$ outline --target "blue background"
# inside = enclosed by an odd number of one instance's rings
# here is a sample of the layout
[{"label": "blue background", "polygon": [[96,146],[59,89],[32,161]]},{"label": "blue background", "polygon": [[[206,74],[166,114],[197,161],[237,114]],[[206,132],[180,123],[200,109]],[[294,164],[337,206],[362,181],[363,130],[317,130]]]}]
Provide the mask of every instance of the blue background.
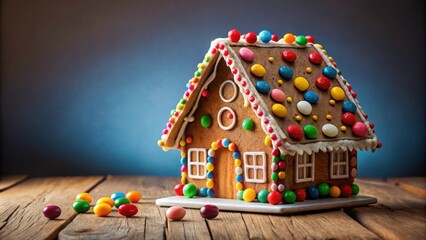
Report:
[{"label": "blue background", "polygon": [[147,175],[179,175],[179,151],[164,152],[156,146],[171,111],[184,92],[186,82],[192,77],[198,63],[203,57],[212,39],[226,36],[229,29],[236,28],[242,32],[268,30],[281,36],[287,32],[314,36],[337,62],[339,67],[357,92],[359,100],[370,120],[376,124],[376,132],[384,147],[375,153],[361,152],[359,163],[359,177],[424,176],[425,162],[425,59],[424,6],[422,1],[306,1],[245,1],[229,3],[224,1],[117,1],[32,1],[10,0],[1,3],[1,174],[25,173],[35,175],[130,174]]}]

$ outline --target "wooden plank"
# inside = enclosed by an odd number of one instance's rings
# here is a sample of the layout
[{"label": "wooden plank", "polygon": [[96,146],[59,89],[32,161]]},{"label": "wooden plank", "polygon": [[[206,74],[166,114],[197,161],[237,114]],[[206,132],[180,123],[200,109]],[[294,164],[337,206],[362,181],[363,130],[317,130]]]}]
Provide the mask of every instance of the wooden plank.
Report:
[{"label": "wooden plank", "polygon": [[[193,209],[186,209],[186,214],[184,218],[180,221],[173,221],[167,220],[167,231],[166,233],[167,239],[184,239],[188,240],[193,239],[193,240],[204,239],[211,239],[210,233],[206,221],[200,215],[199,210]],[[167,208],[163,207],[162,209],[164,215]]]},{"label": "wooden plank", "polygon": [[163,213],[154,203],[156,198],[173,195],[173,187],[179,180],[175,178],[143,177],[135,176],[108,176],[107,179],[91,191],[94,201],[101,197],[110,196],[113,192],[118,191],[127,192],[133,190],[138,191],[142,193],[142,200],[136,204],[139,210],[138,214],[131,218],[126,218],[118,214],[115,208],[111,214],[107,217],[96,217],[93,213],[93,208],[87,214],[80,214],[63,230],[59,233],[59,239],[79,239],[83,238],[96,239],[116,239],[120,238],[137,239],[161,239],[165,238],[165,217]]},{"label": "wooden plank", "polygon": [[9,176],[0,176],[0,192],[5,190],[23,181],[29,177],[26,175],[11,175]]},{"label": "wooden plank", "polygon": [[245,222],[250,239],[349,239],[353,238],[362,239],[379,239],[379,237],[355,221],[342,211],[340,210],[334,210],[336,211],[315,212],[304,214],[289,215],[285,216],[273,215],[247,214],[243,214],[243,218]]},{"label": "wooden plank", "polygon": [[364,207],[347,210],[347,213],[367,228],[381,237],[387,239],[426,239],[426,233],[425,225],[426,221],[426,202],[424,198],[391,184],[385,182],[373,181],[358,181],[361,190],[360,194],[372,196],[378,198],[378,203],[369,207]]},{"label": "wooden plank", "polygon": [[391,178],[387,179],[387,182],[398,186],[406,190],[414,193],[420,196],[425,197],[426,197],[426,177],[407,177],[405,178]]},{"label": "wooden plank", "polygon": [[[76,194],[80,192],[88,191],[101,181],[103,177],[96,176],[92,177],[65,177],[37,178],[26,180],[26,181],[0,193],[0,239],[52,239],[56,238],[59,231],[65,227],[76,215],[75,211],[70,206],[74,200]],[[41,210],[48,204],[54,204],[60,206],[62,210],[61,216],[55,220],[50,220],[44,217]]]},{"label": "wooden plank", "polygon": [[206,220],[211,233],[212,239],[248,239],[249,237],[243,218],[241,213],[229,212],[221,211],[216,219]]}]

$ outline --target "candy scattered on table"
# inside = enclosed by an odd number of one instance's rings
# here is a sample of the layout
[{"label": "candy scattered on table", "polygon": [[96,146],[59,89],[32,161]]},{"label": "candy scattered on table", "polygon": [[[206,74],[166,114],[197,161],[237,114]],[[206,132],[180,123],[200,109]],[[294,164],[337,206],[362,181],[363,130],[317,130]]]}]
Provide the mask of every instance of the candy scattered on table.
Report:
[{"label": "candy scattered on table", "polygon": [[100,203],[95,205],[94,209],[93,210],[94,214],[99,217],[103,217],[109,215],[111,213],[112,209],[112,207],[107,203],[102,203],[102,202]]},{"label": "candy scattered on table", "polygon": [[126,195],[122,192],[115,192],[111,195],[111,199],[115,200],[114,201],[119,198],[124,198],[125,196]]},{"label": "candy scattered on table", "polygon": [[72,206],[74,210],[78,213],[83,213],[87,212],[90,208],[90,203],[84,200],[79,200],[81,199],[77,200],[76,200]]},{"label": "candy scattered on table", "polygon": [[120,215],[124,216],[129,218],[132,217],[138,213],[138,208],[133,204],[132,204],[126,203],[128,204],[123,204],[118,207],[118,211]]},{"label": "candy scattered on table", "polygon": [[126,198],[130,200],[133,203],[135,203],[139,201],[142,197],[141,193],[136,191],[131,191],[126,194]]},{"label": "candy scattered on table", "polygon": [[88,202],[89,203],[93,202],[92,201],[92,196],[88,193],[80,193],[76,196],[76,200],[84,200]]},{"label": "candy scattered on table", "polygon": [[219,213],[219,208],[214,205],[210,204],[206,204],[208,205],[204,205],[200,210],[200,214],[203,218],[208,219],[213,219],[217,217]]},{"label": "candy scattered on table", "polygon": [[114,205],[117,209],[118,208],[122,205],[125,204],[130,204],[130,200],[124,197],[122,197],[117,199],[114,201]]},{"label": "candy scattered on table", "polygon": [[98,199],[96,203],[97,205],[103,203],[105,203],[111,206],[112,208],[114,205],[114,200],[111,198],[107,197],[103,197],[99,199]]},{"label": "candy scattered on table", "polygon": [[61,208],[55,205],[48,205],[43,209],[43,213],[45,217],[50,219],[54,219],[58,218],[61,214]]},{"label": "candy scattered on table", "polygon": [[173,207],[169,207],[166,212],[166,216],[169,220],[178,221],[182,219],[183,219],[186,214],[186,210],[180,206],[171,206]]}]

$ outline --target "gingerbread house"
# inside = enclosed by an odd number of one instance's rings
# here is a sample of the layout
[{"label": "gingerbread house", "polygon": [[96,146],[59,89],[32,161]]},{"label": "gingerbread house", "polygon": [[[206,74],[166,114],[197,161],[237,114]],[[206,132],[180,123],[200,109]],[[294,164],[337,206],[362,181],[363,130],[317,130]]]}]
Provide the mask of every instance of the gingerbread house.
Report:
[{"label": "gingerbread house", "polygon": [[[357,174],[357,150],[374,150],[382,145],[375,136],[374,124],[370,123],[358,102],[354,91],[325,49],[310,36],[298,36],[287,34],[281,39],[265,30],[257,34],[251,32],[241,36],[237,30],[231,30],[226,38],[215,39],[207,53],[187,85],[187,89],[171,115],[161,138],[158,143],[164,150],[177,149],[181,151],[181,183],[175,187],[176,194],[190,197],[194,195],[233,199],[240,199],[265,202],[263,195],[272,193],[297,192],[297,198],[308,190],[308,197],[315,198],[313,190],[322,184],[326,189],[319,189],[319,195],[325,197],[329,196],[338,197],[357,193],[352,184]],[[184,188],[189,185],[198,191],[185,193]],[[329,191],[337,186],[338,193]],[[247,189],[251,189],[247,196],[243,197]]]}]

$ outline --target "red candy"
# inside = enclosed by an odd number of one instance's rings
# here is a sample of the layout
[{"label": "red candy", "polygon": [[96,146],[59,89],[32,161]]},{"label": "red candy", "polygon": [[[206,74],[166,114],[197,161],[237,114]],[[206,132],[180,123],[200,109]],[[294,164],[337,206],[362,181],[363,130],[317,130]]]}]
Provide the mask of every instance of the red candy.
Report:
[{"label": "red candy", "polygon": [[297,57],[295,53],[293,51],[289,50],[286,50],[281,53],[281,55],[283,60],[287,62],[293,62],[291,63],[295,62],[295,61]]},{"label": "red candy", "polygon": [[310,54],[309,57],[309,61],[314,64],[318,65],[321,64],[322,60],[322,58],[320,54],[316,52],[314,52]]},{"label": "red candy", "polygon": [[281,169],[285,169],[286,165],[286,162],[284,161],[280,161],[278,164],[278,168]]},{"label": "red candy", "polygon": [[273,205],[275,205],[281,202],[282,198],[282,194],[281,194],[277,191],[273,191],[269,193],[267,197],[269,203]]},{"label": "red candy", "polygon": [[312,36],[308,35],[306,36],[305,36],[309,43],[310,43],[314,44],[315,42],[315,40]]},{"label": "red candy", "polygon": [[363,137],[365,136],[368,130],[365,124],[361,122],[356,122],[352,127],[352,131],[356,136]]},{"label": "red candy", "polygon": [[305,200],[307,195],[305,190],[303,189],[299,189],[294,191],[296,195],[296,200],[302,202]]},{"label": "red candy", "polygon": [[293,124],[289,126],[288,125],[287,130],[288,134],[295,139],[299,140],[302,139],[302,138],[304,134],[301,128],[295,124]]},{"label": "red candy", "polygon": [[228,32],[228,36],[231,42],[238,42],[240,38],[240,32],[238,30],[234,29],[233,29]]},{"label": "red candy", "polygon": [[347,184],[344,184],[340,186],[341,194],[342,197],[348,197],[352,195],[352,187]]},{"label": "red candy", "polygon": [[347,125],[351,126],[356,123],[356,118],[354,114],[349,112],[347,112],[342,115],[342,122]]},{"label": "red candy", "polygon": [[256,42],[257,41],[257,37],[256,33],[252,32],[248,32],[250,33],[245,34],[245,38],[246,42],[251,44]]},{"label": "red candy", "polygon": [[330,86],[331,85],[330,80],[323,76],[321,76],[317,78],[315,82],[316,87],[318,87],[318,88],[323,90],[327,90]]},{"label": "red candy", "polygon": [[58,206],[54,205],[48,205],[43,209],[43,213],[45,217],[51,219],[55,219],[61,215],[61,210]]},{"label": "red candy", "polygon": [[212,219],[218,216],[219,212],[219,210],[217,206],[208,204],[206,205],[204,205],[200,210],[200,214],[203,218],[208,219]]},{"label": "red candy", "polygon": [[174,189],[175,192],[177,196],[184,196],[183,191],[183,189],[185,185],[183,184],[179,184],[175,186]]},{"label": "red candy", "polygon": [[271,36],[271,40],[275,42],[279,41],[278,40],[278,36],[274,34]]},{"label": "red candy", "polygon": [[131,204],[122,204],[118,209],[119,214],[120,214],[126,217],[131,217],[138,213],[138,209],[135,205]]}]

